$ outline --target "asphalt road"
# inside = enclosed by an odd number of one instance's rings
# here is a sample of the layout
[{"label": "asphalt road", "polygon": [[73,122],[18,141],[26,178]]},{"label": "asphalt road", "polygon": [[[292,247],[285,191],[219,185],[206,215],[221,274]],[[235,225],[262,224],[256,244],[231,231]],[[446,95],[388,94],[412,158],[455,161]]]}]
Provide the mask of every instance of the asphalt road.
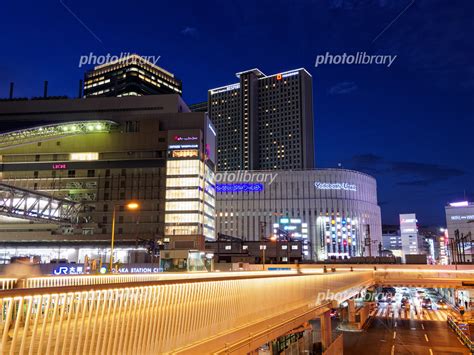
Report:
[{"label": "asphalt road", "polygon": [[413,320],[398,320],[375,318],[367,331],[360,333],[356,333],[344,332],[344,355],[357,355],[368,354],[372,355],[419,354],[427,355],[450,354],[470,354],[465,346],[461,344],[455,334],[448,326],[446,322],[432,322]]}]

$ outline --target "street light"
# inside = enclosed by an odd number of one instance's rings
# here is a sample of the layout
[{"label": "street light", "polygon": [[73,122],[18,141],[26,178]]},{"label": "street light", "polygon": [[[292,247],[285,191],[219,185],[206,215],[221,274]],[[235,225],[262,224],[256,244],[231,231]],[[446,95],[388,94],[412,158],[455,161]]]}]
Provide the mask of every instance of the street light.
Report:
[{"label": "street light", "polygon": [[[117,204],[114,204],[113,210],[112,221],[112,226],[111,245],[110,266],[110,272],[114,271],[113,270],[114,248],[115,234],[115,230],[116,210]],[[140,205],[136,202],[130,202],[125,205],[125,207],[129,210],[135,210],[139,209]]]}]

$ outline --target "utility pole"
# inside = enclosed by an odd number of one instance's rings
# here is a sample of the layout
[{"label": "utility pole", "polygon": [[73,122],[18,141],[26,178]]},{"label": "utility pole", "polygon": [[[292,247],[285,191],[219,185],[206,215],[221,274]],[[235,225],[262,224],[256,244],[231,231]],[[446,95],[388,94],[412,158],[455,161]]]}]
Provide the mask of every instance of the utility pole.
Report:
[{"label": "utility pole", "polygon": [[263,272],[265,269],[265,251],[266,247],[265,240],[265,236],[266,222],[264,221],[260,221],[259,224],[259,232],[260,236],[259,237],[261,242],[263,242],[263,246],[261,246],[262,250],[262,258]]}]

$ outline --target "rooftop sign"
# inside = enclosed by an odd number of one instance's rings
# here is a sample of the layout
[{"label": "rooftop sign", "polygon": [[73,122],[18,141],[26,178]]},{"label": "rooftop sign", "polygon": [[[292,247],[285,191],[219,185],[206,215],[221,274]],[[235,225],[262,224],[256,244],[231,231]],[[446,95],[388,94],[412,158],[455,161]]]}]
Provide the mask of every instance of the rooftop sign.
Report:
[{"label": "rooftop sign", "polygon": [[340,190],[353,191],[357,191],[357,187],[355,184],[343,183],[332,183],[320,182],[316,181],[314,184],[315,187],[320,190]]}]

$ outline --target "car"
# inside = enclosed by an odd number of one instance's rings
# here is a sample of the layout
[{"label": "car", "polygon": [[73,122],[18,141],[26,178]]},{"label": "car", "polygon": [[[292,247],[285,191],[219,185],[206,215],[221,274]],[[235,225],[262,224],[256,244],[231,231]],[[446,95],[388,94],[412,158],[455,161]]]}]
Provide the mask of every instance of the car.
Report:
[{"label": "car", "polygon": [[427,297],[423,298],[423,299],[421,303],[422,307],[428,309],[432,309],[432,303],[430,298]]},{"label": "car", "polygon": [[447,304],[444,300],[441,299],[436,302],[436,305],[439,310],[440,309],[448,309],[448,305]]}]

